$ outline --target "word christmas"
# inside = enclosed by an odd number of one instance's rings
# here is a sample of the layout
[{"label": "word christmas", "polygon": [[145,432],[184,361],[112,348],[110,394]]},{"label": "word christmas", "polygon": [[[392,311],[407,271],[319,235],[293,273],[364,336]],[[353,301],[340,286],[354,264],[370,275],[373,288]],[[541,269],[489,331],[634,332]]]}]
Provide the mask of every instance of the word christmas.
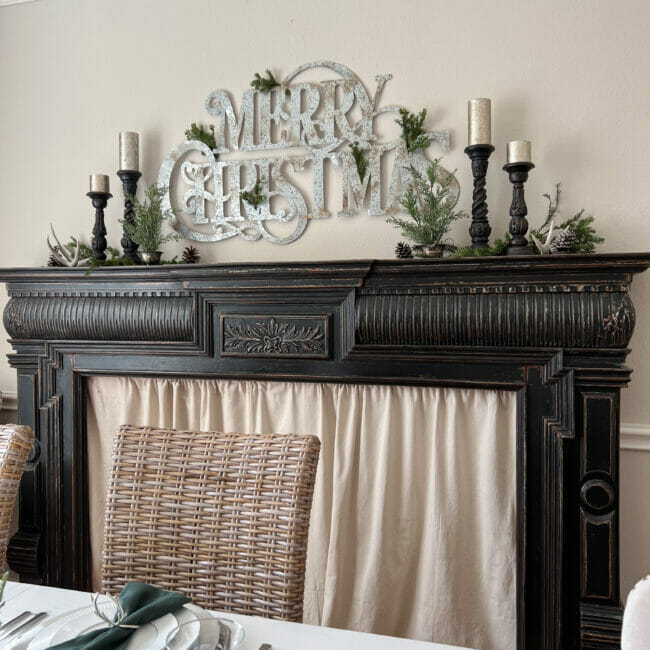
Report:
[{"label": "word christmas", "polygon": [[[348,216],[361,210],[368,195],[368,214],[379,216],[399,212],[403,189],[412,177],[411,165],[424,172],[428,163],[421,149],[409,154],[402,138],[380,144],[374,132],[374,121],[380,114],[400,112],[397,106],[376,107],[382,88],[392,75],[377,75],[375,93],[371,97],[358,77],[344,65],[321,61],[300,66],[285,78],[281,84],[265,92],[251,88],[244,92],[239,112],[235,112],[229,93],[222,90],[213,91],[206,100],[206,109],[216,122],[214,150],[199,140],[186,141],[174,149],[161,165],[158,182],[169,189],[163,206],[172,212],[172,226],[185,237],[200,241],[217,241],[239,236],[248,240],[266,239],[279,245],[294,242],[304,231],[309,220],[330,217],[326,205],[325,161],[342,169],[342,200],[338,216]],[[299,75],[313,68],[328,68],[340,77],[329,81],[290,83]],[[281,150],[289,150],[277,156],[246,159],[218,159],[214,157],[235,151],[244,152]],[[287,164],[297,177],[311,170],[311,199],[308,203],[300,189],[288,179]],[[394,160],[386,200],[382,202],[382,156],[394,150]],[[427,133],[432,142],[437,141],[445,151],[449,149],[449,135],[447,130]],[[294,230],[282,237],[268,229],[273,222],[290,223],[281,230]],[[365,170],[357,165],[350,144],[360,149],[367,162]],[[192,159],[189,152],[202,152],[201,160]],[[187,188],[181,198],[179,179]],[[173,206],[173,197],[178,197],[179,207]]]}]

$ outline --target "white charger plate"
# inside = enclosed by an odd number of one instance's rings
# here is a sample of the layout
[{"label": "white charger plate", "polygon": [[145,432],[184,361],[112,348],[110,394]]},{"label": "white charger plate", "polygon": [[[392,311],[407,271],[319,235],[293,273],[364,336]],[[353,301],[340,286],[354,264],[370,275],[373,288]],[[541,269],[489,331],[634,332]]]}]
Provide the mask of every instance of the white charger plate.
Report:
[{"label": "white charger plate", "polygon": [[[28,650],[45,650],[51,646],[66,641],[93,630],[106,627],[105,623],[99,620],[92,605],[89,605],[58,616],[46,621],[27,646]],[[156,620],[140,627],[130,637],[127,649],[148,648],[164,648],[166,639],[169,633],[181,623],[199,618],[196,611],[208,614],[196,606],[191,606],[193,610],[183,607],[173,615],[167,614]],[[99,608],[104,614],[111,615],[114,611],[114,606],[109,600],[99,604]]]},{"label": "white charger plate", "polygon": [[[226,618],[215,616],[203,609],[191,603],[187,603],[184,607],[191,611],[195,616],[199,623],[199,630],[194,632],[192,637],[183,637],[177,640],[175,638],[169,646],[175,650],[182,650],[193,647],[197,641],[199,642],[214,641],[213,630],[208,627],[202,625],[202,621],[209,620],[218,621],[220,627],[229,629],[230,635],[230,643],[228,648],[224,648],[224,650],[238,650],[243,642],[245,634],[243,627],[236,621]],[[185,622],[179,619],[179,624]]]}]

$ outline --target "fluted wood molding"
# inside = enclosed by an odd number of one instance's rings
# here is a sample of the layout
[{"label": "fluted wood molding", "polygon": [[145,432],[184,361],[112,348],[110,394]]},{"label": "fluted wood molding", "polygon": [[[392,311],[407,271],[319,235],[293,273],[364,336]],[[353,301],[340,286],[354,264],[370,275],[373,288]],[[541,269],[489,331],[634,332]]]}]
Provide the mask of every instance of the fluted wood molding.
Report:
[{"label": "fluted wood molding", "polygon": [[13,339],[97,340],[172,341],[191,341],[193,337],[193,300],[191,296],[153,296],[145,294],[138,296],[37,296],[11,297],[4,311],[4,327]]}]

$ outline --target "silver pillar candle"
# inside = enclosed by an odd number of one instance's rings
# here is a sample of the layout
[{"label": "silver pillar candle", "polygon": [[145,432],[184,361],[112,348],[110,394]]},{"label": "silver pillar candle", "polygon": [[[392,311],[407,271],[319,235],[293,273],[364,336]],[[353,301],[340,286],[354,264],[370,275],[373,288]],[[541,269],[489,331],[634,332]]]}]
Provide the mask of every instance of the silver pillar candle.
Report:
[{"label": "silver pillar candle", "polygon": [[110,193],[109,186],[109,176],[102,174],[90,174],[90,192]]},{"label": "silver pillar candle", "polygon": [[468,146],[480,144],[491,144],[491,100],[487,98],[476,98],[468,101]]},{"label": "silver pillar candle", "polygon": [[507,163],[513,163],[532,162],[531,153],[531,142],[526,140],[515,140],[517,141],[512,141],[507,144]]},{"label": "silver pillar candle", "polygon": [[119,137],[119,170],[139,171],[139,135],[135,132],[120,132]]}]

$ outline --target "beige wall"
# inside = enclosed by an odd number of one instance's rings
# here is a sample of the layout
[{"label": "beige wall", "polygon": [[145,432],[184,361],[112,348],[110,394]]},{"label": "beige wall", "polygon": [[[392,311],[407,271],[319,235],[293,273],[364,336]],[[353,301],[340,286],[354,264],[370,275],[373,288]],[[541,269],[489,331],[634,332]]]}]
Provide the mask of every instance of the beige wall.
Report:
[{"label": "beige wall", "polygon": [[[507,228],[509,185],[501,168],[508,139],[532,139],[535,164],[527,192],[531,223],[540,222],[546,210],[541,194],[560,181],[564,183],[563,215],[569,216],[582,207],[595,214],[609,252],[650,249],[650,195],[646,188],[650,174],[650,85],[648,81],[650,4],[645,0],[614,3],[603,0],[490,1],[408,2],[330,0],[311,3],[295,0],[220,2],[213,0],[44,0],[0,8],[0,251],[4,266],[38,266],[46,261],[45,233],[51,220],[61,235],[90,231],[93,219],[85,188],[89,172],[113,173],[117,168],[117,135],[120,130],[140,131],[144,181],[154,181],[162,158],[181,140],[189,122],[206,119],[202,103],[210,90],[230,89],[237,105],[254,72],[270,67],[282,76],[301,63],[324,58],[347,64],[373,89],[375,73],[395,74],[384,90],[383,103],[428,108],[430,128],[450,128],[453,148],[444,158],[447,168],[457,168],[462,189],[461,206],[470,209],[469,165],[462,151],[466,136],[466,99],[483,95],[493,99],[493,139],[497,148],[487,177],[492,228],[499,235]],[[380,218],[363,215],[312,222],[300,240],[289,246],[234,241],[200,246],[204,261],[223,261],[390,257],[399,234]],[[629,423],[650,424],[650,400],[646,399],[650,375],[650,273],[636,279],[632,292],[639,319],[629,362],[636,372],[623,397],[622,420]],[[623,455],[625,481],[636,475],[648,491],[650,453],[626,451]],[[106,212],[110,244],[119,243],[120,191]],[[650,537],[650,520],[644,530],[625,530],[623,547],[637,558],[643,550],[626,539]],[[4,361],[0,366],[0,389],[15,390],[15,375]],[[648,552],[644,559],[623,561],[631,576],[650,569]],[[457,243],[467,241],[466,222],[454,230]],[[118,190],[118,178],[111,176],[112,188]],[[171,254],[183,246],[169,246]]]}]

